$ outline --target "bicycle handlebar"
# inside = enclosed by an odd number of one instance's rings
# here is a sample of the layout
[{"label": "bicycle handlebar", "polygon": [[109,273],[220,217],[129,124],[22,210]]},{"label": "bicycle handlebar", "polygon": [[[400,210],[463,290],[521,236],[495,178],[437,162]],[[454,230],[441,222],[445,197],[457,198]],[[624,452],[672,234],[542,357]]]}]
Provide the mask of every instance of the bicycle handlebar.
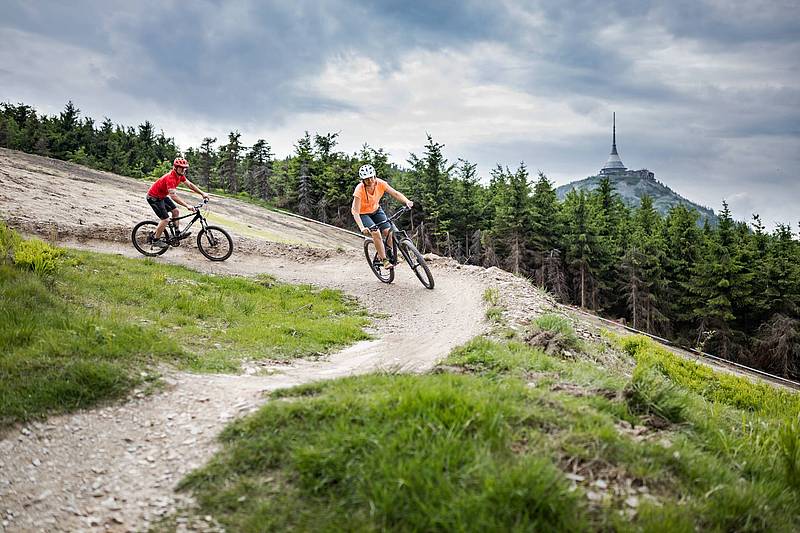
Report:
[{"label": "bicycle handlebar", "polygon": [[[406,206],[403,206],[397,211],[389,217],[387,219],[385,222],[392,222],[398,218],[406,212],[412,209]],[[374,224],[366,229],[371,231],[376,230],[380,224]]]},{"label": "bicycle handlebar", "polygon": [[208,199],[205,199],[204,197],[203,202],[195,206],[193,206],[196,211],[198,210],[206,204],[208,203]]}]

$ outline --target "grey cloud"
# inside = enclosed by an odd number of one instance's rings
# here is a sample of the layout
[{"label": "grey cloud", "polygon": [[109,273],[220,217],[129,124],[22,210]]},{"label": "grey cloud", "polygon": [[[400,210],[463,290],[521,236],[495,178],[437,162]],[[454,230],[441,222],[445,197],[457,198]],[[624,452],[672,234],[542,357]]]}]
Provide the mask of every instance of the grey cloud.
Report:
[{"label": "grey cloud", "polygon": [[[93,0],[72,3],[4,1],[1,25],[105,55],[109,63],[96,73],[97,92],[120,93],[129,101],[152,102],[152,107],[235,129],[260,124],[266,129],[295,120],[297,113],[360,112],[350,103],[316,93],[304,83],[318,75],[331,58],[354,53],[371,58],[388,74],[399,68],[404,54],[410,50],[465,49],[476,43],[500,43],[515,61],[498,65],[487,57],[478,66],[478,82],[507,86],[557,104],[565,104],[590,123],[610,129],[610,112],[618,111],[619,147],[623,161],[632,168],[648,167],[673,188],[708,197],[695,199],[717,208],[726,190],[751,187],[757,176],[773,185],[750,195],[757,206],[766,206],[782,184],[795,203],[799,202],[796,177],[787,174],[800,166],[800,4],[794,1],[704,2],[641,2],[636,0],[560,2],[501,2],[386,1],[270,2],[120,2]],[[522,138],[513,142],[448,145],[448,153],[474,160],[487,170],[497,163],[513,165],[524,159],[533,173],[538,168],[555,176],[581,178],[598,171],[608,154],[610,140],[607,134],[578,135],[555,143],[545,131],[537,138]],[[683,84],[669,85],[662,76],[641,75],[640,58],[630,53],[624,41],[651,46],[645,37],[663,33],[679,45],[688,43],[712,63],[717,54],[751,67],[756,60],[762,77],[739,84],[716,78],[713,68],[696,67]],[[602,32],[612,26],[623,34],[622,43],[609,44]],[[0,64],[0,75],[8,78],[16,66]],[[518,11],[527,11],[542,24],[531,24]],[[28,92],[39,95],[46,89],[39,85]],[[67,95],[79,105],[82,94]]]}]

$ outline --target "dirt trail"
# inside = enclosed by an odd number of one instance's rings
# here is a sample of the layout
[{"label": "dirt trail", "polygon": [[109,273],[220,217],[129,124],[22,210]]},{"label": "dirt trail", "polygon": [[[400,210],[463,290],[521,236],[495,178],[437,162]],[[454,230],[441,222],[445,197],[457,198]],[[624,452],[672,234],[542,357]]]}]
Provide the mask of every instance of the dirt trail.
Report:
[{"label": "dirt trail", "polygon": [[[357,249],[361,242],[347,233],[226,199],[213,199],[212,206],[219,223],[231,229],[237,243],[235,255],[223,264],[206,261],[193,246],[171,249],[160,260],[184,265],[203,272],[240,275],[271,274],[282,280],[336,288],[354,296],[371,312],[389,317],[374,323],[375,340],[356,344],[319,361],[302,360],[272,368],[253,362],[243,375],[198,375],[168,371],[166,390],[153,395],[134,392],[129,401],[27,425],[0,440],[0,531],[142,530],[159,517],[175,510],[184,497],[173,492],[176,481],[209,459],[216,449],[215,437],[231,419],[256,409],[264,400],[264,392],[301,383],[380,370],[417,372],[428,370],[454,347],[484,331],[482,292],[487,285],[483,269],[459,269],[448,261],[433,261],[436,290],[425,290],[407,267],[399,268],[394,284],[382,285],[371,275]],[[0,150],[0,216],[21,230],[56,239],[60,245],[140,257],[126,240],[134,222],[150,216],[143,196],[148,184],[51,160]],[[282,243],[269,242],[269,231],[281,235]],[[316,245],[312,250],[293,243],[307,241]],[[263,370],[273,371],[272,375],[254,375]],[[235,228],[249,228],[245,237]]]}]

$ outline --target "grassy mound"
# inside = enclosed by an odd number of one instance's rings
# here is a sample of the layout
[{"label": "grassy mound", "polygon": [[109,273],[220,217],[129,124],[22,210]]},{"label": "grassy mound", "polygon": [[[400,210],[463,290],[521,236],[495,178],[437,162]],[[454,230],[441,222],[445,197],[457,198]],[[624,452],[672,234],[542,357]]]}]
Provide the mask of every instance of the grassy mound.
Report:
[{"label": "grassy mound", "polygon": [[101,400],[120,397],[134,387],[157,379],[156,366],[163,363],[198,371],[237,371],[241,359],[288,358],[319,354],[367,337],[361,328],[368,320],[355,304],[336,291],[286,285],[265,277],[254,280],[203,275],[184,268],[143,260],[133,260],[115,256],[57,249],[39,240],[24,240],[0,223],[0,427],[50,413],[63,412],[96,404]]},{"label": "grassy mound", "polygon": [[[800,490],[795,482],[800,454],[799,424],[786,423],[799,415],[794,394],[775,400],[766,392],[743,410],[737,396],[701,395],[668,370],[682,365],[676,357],[642,340],[625,341],[625,346],[638,361],[633,377],[613,374],[586,359],[565,360],[518,342],[496,342],[480,337],[454,351],[433,376],[364,376],[299,387],[274,394],[276,398],[257,413],[230,426],[222,435],[223,449],[210,464],[185,479],[182,487],[198,496],[202,513],[212,514],[229,529],[238,531],[297,530],[503,531],[510,530],[576,531],[587,530],[636,531],[794,531],[799,527]],[[770,407],[775,401],[793,410],[779,413]],[[743,391],[762,387],[745,381],[737,386]]]}]

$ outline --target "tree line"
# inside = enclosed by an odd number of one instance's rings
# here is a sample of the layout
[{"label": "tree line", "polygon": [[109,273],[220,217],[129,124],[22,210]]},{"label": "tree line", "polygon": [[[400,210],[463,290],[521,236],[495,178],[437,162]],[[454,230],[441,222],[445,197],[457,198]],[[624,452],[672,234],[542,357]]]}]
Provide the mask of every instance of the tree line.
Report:
[{"label": "tree line", "polygon": [[[353,229],[350,206],[360,164],[371,163],[383,178],[416,202],[407,223],[421,250],[449,256],[468,264],[499,267],[527,277],[562,301],[625,321],[629,325],[720,356],[796,379],[800,376],[800,245],[790,224],[780,224],[768,233],[757,214],[750,223],[733,220],[725,201],[717,225],[699,224],[699,213],[682,206],[673,207],[665,217],[657,213],[650,197],[643,197],[639,206],[629,207],[620,199],[608,177],[592,192],[572,191],[560,202],[551,181],[541,171],[533,177],[524,163],[513,169],[499,165],[482,180],[475,164],[463,159],[450,163],[443,155],[444,146],[428,136],[421,153],[409,156],[407,169],[390,163],[386,151],[366,145],[351,155],[337,149],[338,133],[306,134],[295,142],[293,153],[278,159],[265,139],[245,147],[238,132],[231,132],[226,139],[204,138],[199,146],[186,149],[182,155],[189,160],[192,179],[207,189],[259,200],[328,223]],[[173,140],[147,122],[134,128],[115,125],[107,118],[98,125],[90,118],[83,118],[71,101],[58,116],[39,115],[29,105],[0,104],[0,146],[61,159],[133,177],[160,176],[179,152]]]}]

